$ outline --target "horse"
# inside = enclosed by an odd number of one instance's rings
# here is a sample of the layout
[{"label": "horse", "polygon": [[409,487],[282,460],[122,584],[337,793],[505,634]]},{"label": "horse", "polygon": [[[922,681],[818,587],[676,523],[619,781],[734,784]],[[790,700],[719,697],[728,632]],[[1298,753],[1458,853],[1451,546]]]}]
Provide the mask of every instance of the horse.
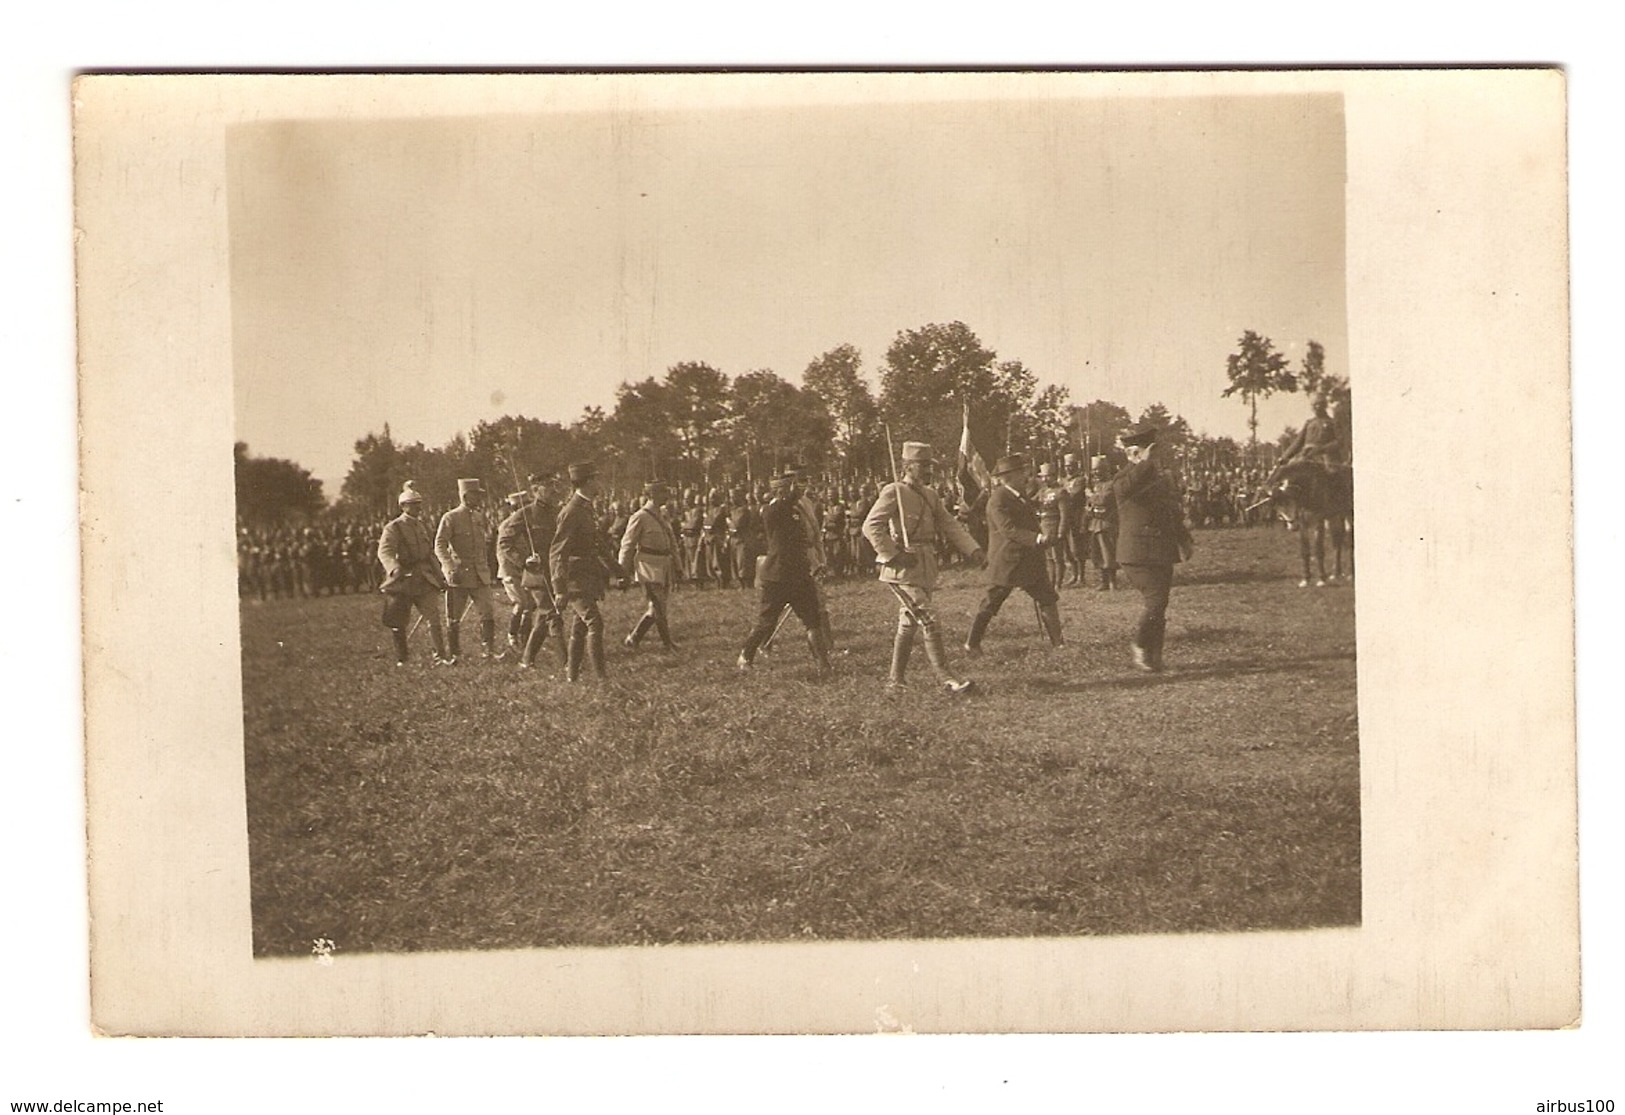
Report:
[{"label": "horse", "polygon": [[[1279,517],[1298,533],[1303,572],[1299,587],[1320,586],[1343,578],[1343,558],[1346,549],[1348,557],[1348,579],[1354,576],[1352,468],[1345,465],[1328,465],[1316,460],[1302,459],[1283,466],[1271,488],[1269,497]],[[1326,541],[1329,534],[1332,545],[1334,562],[1332,574],[1328,575],[1326,565]],[[1318,565],[1318,577],[1312,581],[1311,548]]]}]

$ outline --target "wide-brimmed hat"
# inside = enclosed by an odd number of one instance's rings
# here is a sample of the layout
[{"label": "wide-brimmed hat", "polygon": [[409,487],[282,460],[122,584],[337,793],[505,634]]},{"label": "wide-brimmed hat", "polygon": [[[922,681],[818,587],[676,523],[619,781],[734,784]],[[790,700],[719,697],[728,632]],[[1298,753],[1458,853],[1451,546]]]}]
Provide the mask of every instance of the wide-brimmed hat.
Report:
[{"label": "wide-brimmed hat", "polygon": [[593,462],[578,462],[568,465],[568,475],[571,482],[575,483],[595,479],[597,475],[597,465]]},{"label": "wide-brimmed hat", "polygon": [[1137,423],[1121,434],[1119,440],[1125,446],[1147,446],[1156,441],[1159,431],[1157,427],[1148,423]]},{"label": "wide-brimmed hat", "polygon": [[995,476],[1002,476],[1027,468],[1029,463],[1025,454],[1016,453],[998,458],[993,471]]}]

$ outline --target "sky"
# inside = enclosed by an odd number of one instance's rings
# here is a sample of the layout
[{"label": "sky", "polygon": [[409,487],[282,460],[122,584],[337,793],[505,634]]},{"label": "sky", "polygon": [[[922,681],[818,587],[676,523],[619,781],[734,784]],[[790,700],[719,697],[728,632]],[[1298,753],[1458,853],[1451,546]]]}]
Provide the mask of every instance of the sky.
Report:
[{"label": "sky", "polygon": [[[1224,398],[1225,360],[1246,328],[1266,334],[1296,367],[1310,338],[1325,345],[1328,372],[1347,376],[1343,105],[1336,95],[1029,100],[580,112],[442,119],[261,121],[233,128],[227,140],[236,434],[256,455],[289,457],[312,471],[335,497],[359,438],[388,424],[396,440],[439,445],[481,420],[515,413],[568,424],[592,404],[612,410],[616,385],[655,376],[681,360],[703,360],[731,376],[767,367],[795,383],[813,358],[845,342],[859,347],[872,384],[897,332],[933,322],[964,321],[1000,359],[1018,359],[1080,404],[1102,397],[1138,412],[1158,401],[1205,433],[1246,438],[1246,406]],[[1260,405],[1261,438],[1302,422],[1307,403],[1296,395]]]}]

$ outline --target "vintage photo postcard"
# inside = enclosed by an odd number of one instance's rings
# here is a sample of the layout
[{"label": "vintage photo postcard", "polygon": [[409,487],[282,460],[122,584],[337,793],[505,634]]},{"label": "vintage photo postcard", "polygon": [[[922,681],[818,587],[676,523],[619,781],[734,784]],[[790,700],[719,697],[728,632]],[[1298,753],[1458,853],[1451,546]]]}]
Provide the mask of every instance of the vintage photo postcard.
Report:
[{"label": "vintage photo postcard", "polygon": [[92,1020],[101,1033],[142,1035],[612,1034],[1540,1029],[1579,1023],[1565,79],[1553,69],[1402,71],[82,76],[74,86]]}]

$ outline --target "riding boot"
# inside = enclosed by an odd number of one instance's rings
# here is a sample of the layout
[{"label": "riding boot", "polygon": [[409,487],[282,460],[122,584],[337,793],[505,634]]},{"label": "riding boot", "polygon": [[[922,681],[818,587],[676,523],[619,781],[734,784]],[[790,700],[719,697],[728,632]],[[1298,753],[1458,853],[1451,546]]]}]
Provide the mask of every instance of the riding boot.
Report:
[{"label": "riding boot", "polygon": [[985,612],[978,612],[973,621],[964,649],[970,654],[979,654],[981,650],[981,641],[993,617]]},{"label": "riding boot", "polygon": [[431,626],[430,633],[434,656],[437,662],[447,662],[451,661],[447,654],[443,636],[440,628]]},{"label": "riding boot", "polygon": [[888,686],[894,688],[899,688],[905,686],[907,669],[914,639],[914,629],[900,627],[895,634]]},{"label": "riding boot", "polygon": [[523,645],[522,626],[528,614],[516,607],[511,613],[508,628],[508,641],[510,646],[518,646]]},{"label": "riding boot", "polygon": [[390,632],[395,649],[397,664],[405,664],[408,659],[408,642],[406,633],[398,628],[391,628]]},{"label": "riding boot", "polygon": [[594,629],[588,629],[585,636],[586,649],[596,676],[600,679],[607,677],[603,632],[601,627]]},{"label": "riding boot", "polygon": [[566,681],[576,682],[579,678],[583,655],[586,643],[587,633],[585,624],[573,623],[568,637],[565,663]]},{"label": "riding boot", "polygon": [[635,648],[650,629],[656,624],[655,615],[646,611],[640,618],[633,630],[624,641],[624,645],[629,648]]},{"label": "riding boot", "polygon": [[1045,632],[1053,646],[1058,648],[1064,646],[1061,621],[1057,603],[1050,603],[1039,608],[1039,613]]},{"label": "riding boot", "polygon": [[668,650],[675,650],[679,648],[671,636],[666,614],[663,610],[655,614],[654,623],[657,633],[664,647]]},{"label": "riding boot", "polygon": [[1167,624],[1165,616],[1158,618],[1151,626],[1150,637],[1150,644],[1147,649],[1150,662],[1155,670],[1161,671],[1164,667],[1163,656],[1163,649]]},{"label": "riding boot", "polygon": [[819,628],[815,627],[808,630],[807,635],[807,641],[812,655],[820,673],[826,673],[831,669],[827,645],[824,640],[822,632]]},{"label": "riding boot", "polygon": [[486,657],[494,657],[497,653],[494,643],[495,635],[495,624],[494,617],[482,617],[480,623],[482,647]]},{"label": "riding boot", "polygon": [[932,626],[924,632],[924,641],[928,659],[942,687],[950,694],[962,694],[973,688],[974,682],[959,679],[949,668],[942,634],[939,628]]}]

